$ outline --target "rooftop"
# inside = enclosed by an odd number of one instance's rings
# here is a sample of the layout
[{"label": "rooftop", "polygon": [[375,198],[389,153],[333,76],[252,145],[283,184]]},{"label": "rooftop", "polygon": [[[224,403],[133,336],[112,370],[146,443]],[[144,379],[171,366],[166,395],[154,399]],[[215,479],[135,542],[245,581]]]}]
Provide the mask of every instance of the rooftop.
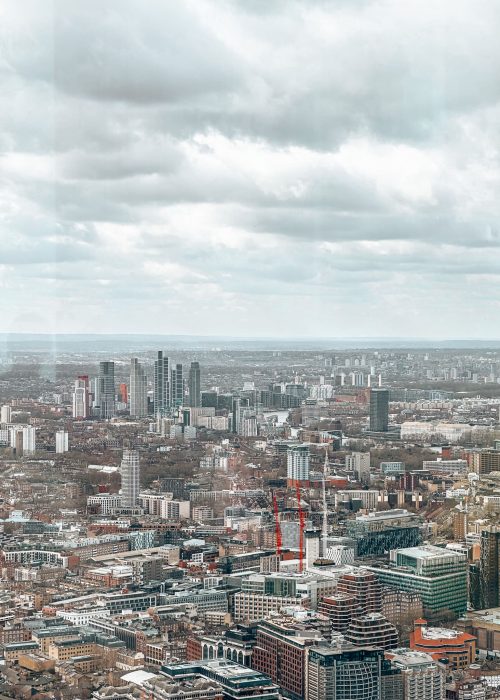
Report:
[{"label": "rooftop", "polygon": [[396,553],[415,558],[428,560],[437,559],[444,557],[451,557],[455,558],[458,552],[447,550],[444,548],[432,545],[419,545],[421,546],[398,549]]}]

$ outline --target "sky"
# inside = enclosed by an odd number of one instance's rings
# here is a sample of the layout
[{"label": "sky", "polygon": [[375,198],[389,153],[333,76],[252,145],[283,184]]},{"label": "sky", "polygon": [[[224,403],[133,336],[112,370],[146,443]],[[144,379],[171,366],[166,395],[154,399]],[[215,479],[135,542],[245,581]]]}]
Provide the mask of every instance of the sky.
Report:
[{"label": "sky", "polygon": [[500,292],[500,4],[494,0],[451,0],[244,0],[3,0],[0,9],[0,332],[145,333],[275,337],[353,337],[500,338]]}]

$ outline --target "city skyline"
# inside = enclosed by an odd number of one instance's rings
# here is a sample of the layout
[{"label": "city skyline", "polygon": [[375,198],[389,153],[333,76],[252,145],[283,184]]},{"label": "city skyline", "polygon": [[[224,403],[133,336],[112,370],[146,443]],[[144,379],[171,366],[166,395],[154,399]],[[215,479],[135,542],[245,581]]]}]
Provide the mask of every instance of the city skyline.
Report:
[{"label": "city skyline", "polygon": [[96,3],[47,4],[4,2],[0,12],[4,54],[1,116],[3,205],[1,270],[4,293],[0,302],[3,332],[122,332],[254,336],[318,336],[487,337],[498,316],[500,256],[497,195],[499,178],[497,120],[499,101],[495,67],[500,57],[495,30],[500,18],[496,3],[483,2],[481,14],[467,2],[357,2],[175,3],[112,2],[104,9]]}]

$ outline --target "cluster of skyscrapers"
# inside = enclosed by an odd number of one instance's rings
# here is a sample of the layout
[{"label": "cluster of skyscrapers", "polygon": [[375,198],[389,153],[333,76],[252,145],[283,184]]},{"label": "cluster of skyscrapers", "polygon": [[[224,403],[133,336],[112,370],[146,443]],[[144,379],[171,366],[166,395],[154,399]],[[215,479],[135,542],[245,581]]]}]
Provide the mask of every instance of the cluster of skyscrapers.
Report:
[{"label": "cluster of skyscrapers", "polygon": [[[158,351],[154,364],[153,393],[153,410],[150,409],[148,398],[148,377],[144,365],[136,358],[131,358],[129,386],[124,396],[120,395],[121,400],[128,400],[130,415],[135,418],[145,417],[151,412],[157,416],[166,415],[172,409],[185,405],[192,407],[201,407],[201,374],[199,362],[191,362],[187,379],[185,378],[183,365],[179,363],[173,365],[168,357],[162,351]],[[75,382],[73,394],[73,418],[85,419],[93,415],[102,419],[111,419],[117,412],[117,390],[115,378],[115,363],[111,361],[99,362],[99,373],[91,385],[88,375],[79,376]]]}]

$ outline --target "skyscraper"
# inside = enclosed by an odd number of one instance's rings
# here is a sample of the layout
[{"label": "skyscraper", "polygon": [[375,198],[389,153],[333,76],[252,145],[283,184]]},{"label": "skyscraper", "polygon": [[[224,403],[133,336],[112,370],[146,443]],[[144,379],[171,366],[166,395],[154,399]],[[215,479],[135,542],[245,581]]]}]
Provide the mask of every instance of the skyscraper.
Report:
[{"label": "skyscraper", "polygon": [[99,363],[99,375],[98,379],[100,400],[100,417],[103,419],[108,419],[114,416],[115,412],[115,387],[114,362],[105,361]]},{"label": "skyscraper", "polygon": [[169,358],[164,356],[162,351],[158,351],[157,358],[154,364],[154,409],[155,415],[162,415],[171,405],[171,388],[170,379]]},{"label": "skyscraper", "polygon": [[201,375],[199,362],[191,362],[189,373],[189,406],[194,407],[201,407]]},{"label": "skyscraper", "polygon": [[386,389],[375,388],[370,390],[370,430],[377,432],[388,432],[389,399],[389,391]]},{"label": "skyscraper", "polygon": [[138,418],[147,416],[147,378],[143,367],[137,358],[132,358],[130,372],[130,389],[129,393],[130,407],[130,416]]},{"label": "skyscraper", "polygon": [[128,508],[136,507],[139,494],[140,482],[140,466],[139,453],[135,450],[124,450],[121,465],[121,479],[122,495],[121,502],[123,507]]},{"label": "skyscraper", "polygon": [[73,418],[82,419],[90,418],[90,401],[89,378],[87,375],[82,375],[76,379],[73,393],[72,410],[72,414]]},{"label": "skyscraper", "polygon": [[181,406],[184,402],[184,389],[183,368],[182,364],[176,364],[172,371],[172,405],[176,407]]}]

